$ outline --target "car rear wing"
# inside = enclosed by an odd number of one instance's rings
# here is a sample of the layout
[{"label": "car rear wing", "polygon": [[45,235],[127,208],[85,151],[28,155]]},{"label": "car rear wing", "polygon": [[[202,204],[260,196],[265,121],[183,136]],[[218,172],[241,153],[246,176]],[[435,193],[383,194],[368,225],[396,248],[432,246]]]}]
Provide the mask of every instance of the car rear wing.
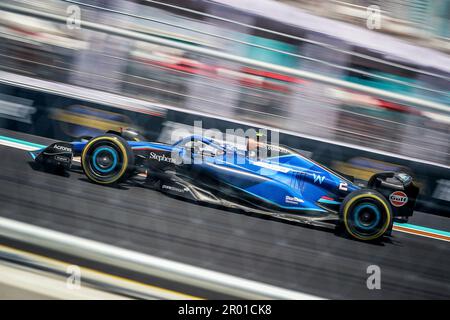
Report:
[{"label": "car rear wing", "polygon": [[375,189],[384,195],[391,205],[394,217],[397,221],[406,221],[413,213],[417,197],[420,189],[415,185],[412,177],[406,173],[390,172],[380,172],[371,177],[368,183],[368,188]]}]

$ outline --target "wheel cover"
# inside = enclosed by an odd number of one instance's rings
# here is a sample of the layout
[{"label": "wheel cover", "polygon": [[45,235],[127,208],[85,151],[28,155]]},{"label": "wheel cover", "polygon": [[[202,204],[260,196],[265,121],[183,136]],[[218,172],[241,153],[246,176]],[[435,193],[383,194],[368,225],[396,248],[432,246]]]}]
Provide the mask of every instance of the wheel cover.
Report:
[{"label": "wheel cover", "polygon": [[127,170],[128,162],[128,158],[126,150],[122,144],[117,141],[115,137],[97,137],[99,138],[92,139],[85,147],[82,154],[82,164],[84,172],[88,178],[98,183],[105,184],[110,184],[115,182],[121,178]]},{"label": "wheel cover", "polygon": [[117,151],[112,148],[108,146],[109,147],[101,147],[96,149],[94,153],[91,160],[95,169],[96,170],[102,173],[108,173],[112,171],[116,167],[118,162],[118,158]]},{"label": "wheel cover", "polygon": [[355,222],[356,228],[364,230],[369,230],[376,226],[380,222],[381,216],[380,210],[375,204],[368,202],[363,202],[356,205],[353,210],[352,214],[352,218]]},{"label": "wheel cover", "polygon": [[378,238],[386,232],[390,224],[391,214],[387,204],[379,196],[372,194],[362,194],[350,200],[344,207],[344,223],[347,230],[354,237],[361,240],[370,240]]}]

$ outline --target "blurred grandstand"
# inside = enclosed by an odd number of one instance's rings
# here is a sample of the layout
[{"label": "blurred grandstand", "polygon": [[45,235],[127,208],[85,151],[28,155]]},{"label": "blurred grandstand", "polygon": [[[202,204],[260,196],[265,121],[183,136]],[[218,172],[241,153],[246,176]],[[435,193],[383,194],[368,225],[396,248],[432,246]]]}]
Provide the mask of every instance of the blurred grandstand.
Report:
[{"label": "blurred grandstand", "polygon": [[[106,91],[223,117],[254,122],[308,135],[400,154],[446,165],[450,164],[450,109],[431,110],[275,72],[224,61],[209,56],[92,30],[88,28],[69,28],[66,24],[53,20],[51,16],[69,17],[68,5],[77,5],[81,11],[81,20],[172,40],[203,48],[211,48],[247,58],[305,71],[434,102],[448,107],[450,100],[449,83],[450,59],[444,52],[448,50],[448,1],[374,1],[381,9],[381,16],[388,22],[379,30],[367,30],[361,11],[369,5],[369,1],[238,1],[234,0],[200,1],[155,1],[151,0],[129,1],[74,1],[52,0],[44,3],[25,0],[6,0],[1,2],[0,29],[2,40],[0,44],[1,70],[9,73]],[[394,32],[396,27],[399,31],[403,24],[409,26],[408,32]],[[4,118],[11,118],[4,106],[0,111]]]},{"label": "blurred grandstand", "polygon": [[424,46],[432,47],[445,52],[449,52],[450,48],[449,40],[450,34],[450,1],[414,0],[400,0],[396,1],[380,0],[349,0],[345,1],[335,0],[331,1],[323,0],[319,1],[303,0],[281,0],[280,2],[299,7],[312,13],[352,23],[358,25],[365,25],[367,17],[367,8],[370,6],[377,6],[382,12],[382,27],[377,31],[395,35]]}]

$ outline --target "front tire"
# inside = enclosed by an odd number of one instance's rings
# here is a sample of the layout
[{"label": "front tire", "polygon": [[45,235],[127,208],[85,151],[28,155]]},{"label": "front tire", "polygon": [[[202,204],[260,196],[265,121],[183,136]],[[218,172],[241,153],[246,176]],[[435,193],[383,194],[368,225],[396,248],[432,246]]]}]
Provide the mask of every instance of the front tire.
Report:
[{"label": "front tire", "polygon": [[109,185],[119,183],[127,178],[134,168],[134,155],[129,145],[124,139],[116,135],[108,134],[91,139],[84,148],[81,157],[82,168],[85,174],[90,181],[101,184]]},{"label": "front tire", "polygon": [[350,236],[356,239],[364,241],[371,241],[380,239],[384,235],[388,233],[393,221],[391,208],[385,197],[375,190],[367,189],[363,189],[351,193],[345,198],[341,206],[340,212],[342,221],[346,231]]}]

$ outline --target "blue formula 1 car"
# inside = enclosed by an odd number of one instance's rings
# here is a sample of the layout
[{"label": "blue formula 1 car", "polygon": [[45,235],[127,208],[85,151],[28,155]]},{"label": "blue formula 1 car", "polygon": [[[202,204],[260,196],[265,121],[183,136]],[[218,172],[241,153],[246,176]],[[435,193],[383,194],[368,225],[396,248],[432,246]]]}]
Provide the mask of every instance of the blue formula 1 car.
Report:
[{"label": "blue formula 1 car", "polygon": [[121,130],[121,132],[109,131],[104,135],[82,139],[76,142],[57,142],[41,150],[30,152],[36,162],[46,168],[58,168],[69,169],[75,165],[74,157],[79,157],[82,169],[87,178],[97,184],[110,185],[132,181],[173,195],[194,201],[222,206],[318,226],[339,227],[352,237],[364,241],[376,240],[390,234],[394,220],[406,221],[412,215],[418,191],[410,176],[404,173],[387,172],[375,174],[365,187],[357,186],[352,180],[325,167],[289,148],[248,140],[243,149],[200,136],[188,136],[173,144],[166,144],[142,141],[134,130]]}]

